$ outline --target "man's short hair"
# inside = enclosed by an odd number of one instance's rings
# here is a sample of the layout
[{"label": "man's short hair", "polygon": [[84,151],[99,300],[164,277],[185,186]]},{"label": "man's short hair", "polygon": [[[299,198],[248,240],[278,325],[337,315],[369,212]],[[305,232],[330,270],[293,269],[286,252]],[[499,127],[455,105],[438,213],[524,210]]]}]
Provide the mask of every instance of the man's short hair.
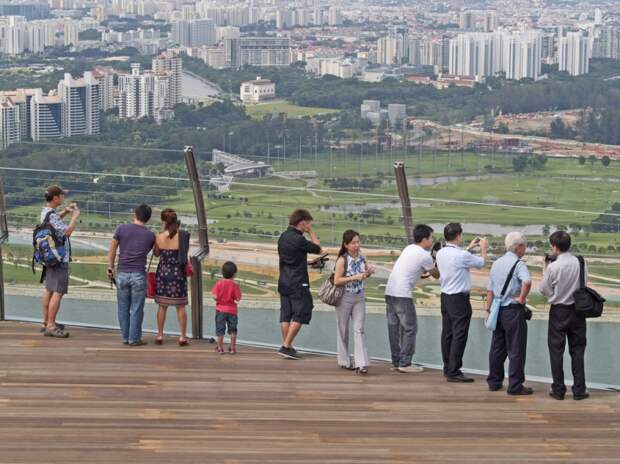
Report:
[{"label": "man's short hair", "polygon": [[151,207],[145,204],[142,204],[137,207],[136,208],[134,212],[136,217],[139,221],[143,223],[147,223],[150,219],[152,214],[152,210]]},{"label": "man's short hair", "polygon": [[237,271],[237,267],[235,263],[230,261],[228,261],[223,264],[222,269],[222,274],[225,279],[231,279],[236,275]]},{"label": "man's short hair", "polygon": [[307,209],[295,209],[290,216],[289,221],[290,226],[297,226],[300,222],[305,221],[313,221],[313,218]]},{"label": "man's short hair", "polygon": [[565,252],[569,250],[571,246],[571,238],[569,234],[565,231],[559,231],[554,232],[550,235],[549,240],[550,244],[558,248],[561,252]]},{"label": "man's short hair", "polygon": [[460,235],[462,235],[463,231],[462,227],[460,223],[448,223],[444,228],[444,237],[446,241],[452,241],[456,239]]},{"label": "man's short hair", "polygon": [[51,202],[55,196],[65,195],[67,192],[57,185],[50,185],[46,190],[44,196],[45,194],[45,199],[47,202]]},{"label": "man's short hair", "polygon": [[414,243],[419,243],[423,240],[430,237],[434,231],[431,227],[425,224],[419,224],[415,226],[413,231]]},{"label": "man's short hair", "polygon": [[515,252],[518,246],[523,245],[527,245],[527,240],[523,233],[518,231],[514,231],[507,234],[505,238],[505,246],[507,251]]}]

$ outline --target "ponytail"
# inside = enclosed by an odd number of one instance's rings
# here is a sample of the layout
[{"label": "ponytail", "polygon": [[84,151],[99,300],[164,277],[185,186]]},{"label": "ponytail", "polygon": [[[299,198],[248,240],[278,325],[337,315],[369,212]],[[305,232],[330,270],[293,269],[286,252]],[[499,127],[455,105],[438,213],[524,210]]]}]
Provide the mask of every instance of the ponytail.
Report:
[{"label": "ponytail", "polygon": [[161,211],[161,220],[164,224],[165,229],[169,234],[169,238],[171,239],[177,234],[180,227],[180,221],[178,220],[176,212],[172,209],[168,208]]}]

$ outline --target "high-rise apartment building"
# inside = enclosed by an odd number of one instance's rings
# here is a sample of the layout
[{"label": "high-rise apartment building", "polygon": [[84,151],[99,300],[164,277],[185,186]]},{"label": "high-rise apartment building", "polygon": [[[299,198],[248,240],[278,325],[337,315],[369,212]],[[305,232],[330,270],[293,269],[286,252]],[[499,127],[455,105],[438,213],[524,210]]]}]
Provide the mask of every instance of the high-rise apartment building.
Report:
[{"label": "high-rise apartment building", "polygon": [[93,73],[94,78],[96,79],[100,86],[101,102],[101,110],[104,112],[114,108],[114,71],[112,68],[99,66],[94,68]]},{"label": "high-rise apartment building", "polygon": [[67,46],[77,45],[79,42],[79,30],[77,22],[71,20],[67,20],[64,24],[64,45]]},{"label": "high-rise apartment building", "polygon": [[472,11],[461,11],[459,17],[459,26],[461,30],[470,31],[474,30],[475,26],[475,17]]},{"label": "high-rise apartment building", "polygon": [[399,41],[397,37],[386,36],[379,39],[377,43],[377,62],[380,64],[385,64],[390,65],[399,64],[399,55],[402,55],[402,52],[399,52]]},{"label": "high-rise apartment building", "polygon": [[238,67],[246,65],[257,66],[287,66],[291,64],[290,42],[290,38],[270,37],[242,37],[238,39],[228,39],[224,41],[227,67]]},{"label": "high-rise apartment building", "polygon": [[331,26],[336,26],[342,24],[342,20],[341,9],[340,7],[333,6],[329,8],[328,15],[328,24]]},{"label": "high-rise apartment building", "polygon": [[63,103],[60,97],[56,95],[52,95],[44,96],[41,89],[37,89],[37,92],[31,100],[31,126],[32,130],[31,134],[33,141],[38,141],[59,138],[63,136]]},{"label": "high-rise apartment building", "polygon": [[86,135],[95,135],[100,132],[101,104],[100,84],[95,78],[92,72],[85,72],[83,78],[79,79],[74,79],[69,73],[65,74],[64,79],[58,83],[58,94],[63,104],[63,135],[67,137]]},{"label": "high-rise apartment building", "polygon": [[182,102],[182,59],[169,52],[165,52],[152,60],[152,69],[155,74],[160,75],[169,75],[169,93],[168,100],[171,107]]},{"label": "high-rise apartment building", "polygon": [[158,74],[152,71],[141,72],[139,64],[133,63],[131,66],[131,74],[119,75],[119,117],[122,119],[129,119],[152,118],[159,122],[163,119],[164,111],[173,108],[169,101],[170,91],[171,74],[167,73]]},{"label": "high-rise apartment building", "polygon": [[511,32],[506,31],[491,33],[472,33],[460,34],[454,39],[450,40],[449,65],[449,73],[460,76],[467,76],[486,77],[504,73],[506,78],[519,80],[525,78],[536,79],[540,77],[542,45],[542,36],[539,31]]},{"label": "high-rise apartment building", "polygon": [[172,39],[175,44],[185,47],[198,47],[206,45],[214,45],[216,42],[216,30],[215,21],[211,19],[196,19],[188,21],[184,20],[180,21],[175,21],[172,25]]},{"label": "high-rise apartment building", "polygon": [[558,51],[558,62],[560,71],[565,71],[574,76],[585,74],[589,72],[590,48],[588,42],[589,39],[580,32],[568,32],[565,37],[559,38]]},{"label": "high-rise apartment building", "polygon": [[20,107],[12,101],[10,97],[0,97],[0,150],[6,149],[10,145],[21,142],[20,119]]}]

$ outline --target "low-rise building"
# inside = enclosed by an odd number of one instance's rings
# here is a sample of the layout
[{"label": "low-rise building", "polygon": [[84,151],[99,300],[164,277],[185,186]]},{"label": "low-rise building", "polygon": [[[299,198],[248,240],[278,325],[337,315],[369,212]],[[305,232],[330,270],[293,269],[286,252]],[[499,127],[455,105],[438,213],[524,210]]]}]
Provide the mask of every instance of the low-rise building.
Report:
[{"label": "low-rise building", "polygon": [[276,84],[267,79],[263,79],[259,76],[253,81],[242,82],[240,88],[240,98],[243,103],[255,103],[274,98],[276,94],[275,85]]}]

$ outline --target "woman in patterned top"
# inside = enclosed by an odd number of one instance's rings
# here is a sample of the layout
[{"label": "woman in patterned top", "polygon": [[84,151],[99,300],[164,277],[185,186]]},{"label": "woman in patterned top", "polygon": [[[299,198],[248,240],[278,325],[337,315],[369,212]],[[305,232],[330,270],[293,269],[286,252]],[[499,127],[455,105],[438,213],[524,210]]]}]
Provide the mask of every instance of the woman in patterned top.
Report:
[{"label": "woman in patterned top", "polygon": [[[360,251],[361,242],[359,233],[353,230],[346,230],[343,235],[342,243],[336,263],[334,277],[334,284],[338,286],[345,286],[345,291],[341,301],[336,307],[338,365],[345,369],[355,370],[361,374],[367,374],[369,364],[364,327],[366,314],[364,287],[364,281],[374,273],[374,269],[368,265],[365,258]],[[349,323],[352,319],[354,336],[354,364],[352,364],[348,348]]]},{"label": "woman in patterned top", "polygon": [[[181,236],[179,232],[180,222],[175,211],[171,209],[164,209],[161,213],[161,220],[165,230],[156,236],[154,254],[160,258],[156,273],[156,289],[155,302],[159,304],[157,317],[158,329],[158,334],[155,340],[156,344],[163,344],[163,333],[167,307],[171,305],[176,306],[180,332],[179,345],[184,346],[189,344],[186,334],[187,317],[185,308],[188,303],[187,281],[183,261],[187,262],[187,259],[183,260],[179,255]],[[187,238],[188,234],[184,233]],[[180,247],[186,249],[188,247]]]}]

